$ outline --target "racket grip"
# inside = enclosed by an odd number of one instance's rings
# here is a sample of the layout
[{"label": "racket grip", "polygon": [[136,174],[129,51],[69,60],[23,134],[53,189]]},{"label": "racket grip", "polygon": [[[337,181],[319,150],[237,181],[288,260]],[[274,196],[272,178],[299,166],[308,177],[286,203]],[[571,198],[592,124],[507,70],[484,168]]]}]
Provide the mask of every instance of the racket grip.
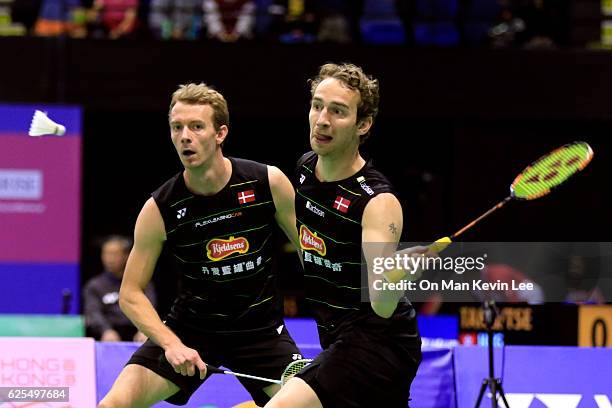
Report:
[{"label": "racket grip", "polygon": [[[388,282],[392,283],[396,283],[407,277],[406,271],[402,269],[396,269],[391,271],[384,273],[384,279]],[[436,253],[439,253],[448,247],[453,241],[449,237],[444,237],[437,240],[433,243],[428,246],[429,250],[430,250]]]},{"label": "racket grip", "polygon": [[444,237],[437,240],[433,243],[429,245],[429,248],[435,252],[438,253],[442,252],[445,249],[452,243],[452,241],[450,237]]},{"label": "racket grip", "polygon": [[221,369],[217,367],[207,364],[206,363],[207,373],[214,374],[225,374],[224,370]]}]

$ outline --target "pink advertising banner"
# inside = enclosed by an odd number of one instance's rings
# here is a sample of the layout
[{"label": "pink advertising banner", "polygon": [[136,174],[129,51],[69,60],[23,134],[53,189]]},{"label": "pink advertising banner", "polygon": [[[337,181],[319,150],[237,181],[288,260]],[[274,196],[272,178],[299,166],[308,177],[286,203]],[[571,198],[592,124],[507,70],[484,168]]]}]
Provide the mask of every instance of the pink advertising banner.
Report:
[{"label": "pink advertising banner", "polygon": [[[78,313],[80,296],[79,269],[81,222],[81,109],[73,106],[52,106],[0,105],[0,280],[3,294],[0,298],[0,313],[36,313],[41,314]],[[66,127],[66,132],[63,136],[47,135],[32,137],[28,133],[35,110],[46,111],[49,117]]]},{"label": "pink advertising banner", "polygon": [[27,134],[34,107],[0,106],[0,175],[0,263],[78,263],[80,236],[80,203],[81,157],[80,110],[76,108],[62,108],[48,109],[49,115],[65,124],[68,132],[63,136],[46,136],[32,137]]},{"label": "pink advertising banner", "polygon": [[38,408],[44,407],[63,408],[83,408],[96,407],[95,350],[95,344],[92,338],[27,338],[6,337],[0,339],[0,388],[13,390],[16,397],[21,390],[34,390],[52,387],[57,388],[68,387],[69,402],[0,402],[0,408],[15,408],[19,407]]}]

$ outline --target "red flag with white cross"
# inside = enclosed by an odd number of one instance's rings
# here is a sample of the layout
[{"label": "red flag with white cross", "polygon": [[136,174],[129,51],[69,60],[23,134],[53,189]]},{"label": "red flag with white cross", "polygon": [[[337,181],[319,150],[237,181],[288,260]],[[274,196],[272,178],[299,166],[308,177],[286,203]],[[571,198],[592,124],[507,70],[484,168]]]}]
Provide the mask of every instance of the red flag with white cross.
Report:
[{"label": "red flag with white cross", "polygon": [[341,196],[337,196],[337,197],[334,203],[333,208],[343,213],[347,213],[351,201]]},{"label": "red flag with white cross", "polygon": [[240,204],[246,204],[246,203],[255,201],[255,195],[254,190],[246,190],[248,191],[243,191],[238,193],[238,200]]}]

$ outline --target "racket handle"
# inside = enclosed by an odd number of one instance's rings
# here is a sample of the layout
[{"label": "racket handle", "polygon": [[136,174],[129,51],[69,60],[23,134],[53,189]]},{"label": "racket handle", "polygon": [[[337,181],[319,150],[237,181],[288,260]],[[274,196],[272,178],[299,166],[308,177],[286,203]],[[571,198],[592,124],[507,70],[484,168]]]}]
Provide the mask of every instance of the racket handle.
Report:
[{"label": "racket handle", "polygon": [[225,371],[217,367],[207,364],[206,363],[207,372],[211,374],[225,374]]},{"label": "racket handle", "polygon": [[442,252],[445,249],[452,243],[452,241],[450,237],[444,237],[437,240],[433,243],[429,245],[429,248],[435,252],[438,253]]},{"label": "racket handle", "polygon": [[[406,278],[407,274],[405,270],[401,269],[396,269],[391,271],[384,273],[384,279],[388,282],[392,283],[396,283],[405,278]],[[448,247],[452,242],[451,237],[444,237],[437,240],[433,243],[428,246],[428,249],[436,253],[439,253]]]}]

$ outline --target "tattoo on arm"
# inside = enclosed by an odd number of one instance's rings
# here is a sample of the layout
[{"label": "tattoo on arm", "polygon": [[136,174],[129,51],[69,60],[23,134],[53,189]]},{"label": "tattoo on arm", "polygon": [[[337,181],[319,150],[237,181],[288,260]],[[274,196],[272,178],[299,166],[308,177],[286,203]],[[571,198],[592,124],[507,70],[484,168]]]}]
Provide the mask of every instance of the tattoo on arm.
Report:
[{"label": "tattoo on arm", "polygon": [[394,223],[391,223],[389,226],[389,231],[394,235],[398,234],[397,233],[397,228]]}]

